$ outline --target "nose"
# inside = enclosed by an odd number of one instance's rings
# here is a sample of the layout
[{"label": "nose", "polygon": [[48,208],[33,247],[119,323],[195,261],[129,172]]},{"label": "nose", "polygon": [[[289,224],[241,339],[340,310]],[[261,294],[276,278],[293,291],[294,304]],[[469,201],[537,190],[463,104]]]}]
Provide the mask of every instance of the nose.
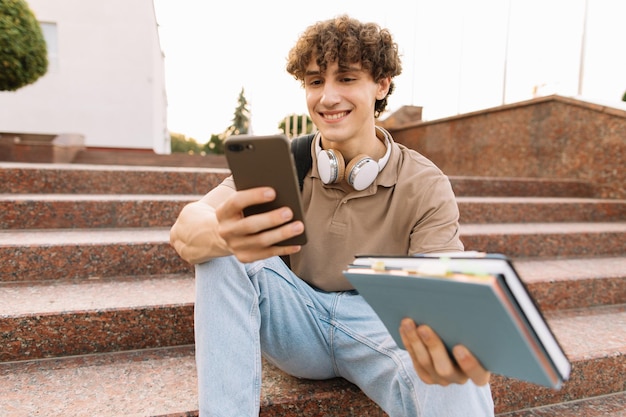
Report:
[{"label": "nose", "polygon": [[335,83],[327,81],[324,85],[320,102],[326,106],[330,107],[340,102],[340,96],[339,91]]}]

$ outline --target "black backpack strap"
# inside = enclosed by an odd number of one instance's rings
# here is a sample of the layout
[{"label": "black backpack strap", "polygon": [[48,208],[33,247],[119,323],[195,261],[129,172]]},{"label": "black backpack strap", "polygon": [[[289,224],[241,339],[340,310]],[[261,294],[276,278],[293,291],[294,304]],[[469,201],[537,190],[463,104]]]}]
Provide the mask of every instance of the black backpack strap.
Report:
[{"label": "black backpack strap", "polygon": [[312,166],[311,148],[311,144],[315,136],[315,133],[294,138],[291,142],[291,150],[294,156],[300,189],[302,192],[304,179]]}]

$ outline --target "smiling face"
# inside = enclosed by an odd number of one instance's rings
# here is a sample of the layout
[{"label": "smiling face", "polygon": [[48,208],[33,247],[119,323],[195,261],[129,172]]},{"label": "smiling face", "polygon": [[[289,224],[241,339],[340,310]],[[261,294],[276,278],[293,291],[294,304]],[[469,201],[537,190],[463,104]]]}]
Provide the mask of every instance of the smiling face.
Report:
[{"label": "smiling face", "polygon": [[[330,80],[336,81],[347,74],[348,78],[355,76],[357,83],[362,81],[361,74],[369,77],[369,82],[389,82],[386,95],[376,99],[372,112],[375,118],[386,109],[387,98],[394,90],[393,78],[401,73],[402,69],[397,46],[388,30],[380,27],[374,23],[364,23],[345,15],[335,18],[315,23],[305,30],[288,54],[286,68],[287,72],[302,82],[307,91],[307,102],[309,91],[307,78],[317,72],[326,83]],[[346,84],[351,85],[351,81]]]},{"label": "smiling face", "polygon": [[306,94],[307,107],[313,122],[320,131],[324,139],[333,142],[344,143],[354,139],[369,137],[375,137],[375,103],[387,95],[391,81],[388,77],[375,82],[370,73],[362,68],[360,64],[352,64],[347,67],[339,67],[337,62],[327,64],[325,70],[321,70],[315,59],[312,59],[306,69],[303,82]]}]

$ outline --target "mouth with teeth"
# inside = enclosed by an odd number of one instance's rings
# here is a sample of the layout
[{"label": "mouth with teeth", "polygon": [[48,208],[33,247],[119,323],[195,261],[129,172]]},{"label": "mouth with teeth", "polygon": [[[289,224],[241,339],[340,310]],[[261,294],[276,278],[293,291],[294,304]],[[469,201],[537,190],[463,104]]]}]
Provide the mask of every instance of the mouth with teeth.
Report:
[{"label": "mouth with teeth", "polygon": [[338,120],[348,115],[350,113],[347,111],[341,111],[343,112],[328,114],[330,113],[320,113],[321,116],[326,120],[330,120],[330,121],[334,120]]}]

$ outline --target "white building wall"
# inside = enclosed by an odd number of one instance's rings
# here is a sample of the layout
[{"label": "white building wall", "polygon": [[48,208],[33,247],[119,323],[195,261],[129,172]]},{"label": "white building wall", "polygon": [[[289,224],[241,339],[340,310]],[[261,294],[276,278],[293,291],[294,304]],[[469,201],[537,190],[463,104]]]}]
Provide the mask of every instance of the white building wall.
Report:
[{"label": "white building wall", "polygon": [[58,61],[50,66],[48,73],[32,84],[13,92],[0,92],[0,131],[52,134],[67,133],[78,133],[85,136],[85,146],[91,147],[152,149],[158,153],[170,153],[166,116],[167,105],[166,100],[163,61],[152,0],[29,0],[28,3],[39,22],[56,24]]}]

